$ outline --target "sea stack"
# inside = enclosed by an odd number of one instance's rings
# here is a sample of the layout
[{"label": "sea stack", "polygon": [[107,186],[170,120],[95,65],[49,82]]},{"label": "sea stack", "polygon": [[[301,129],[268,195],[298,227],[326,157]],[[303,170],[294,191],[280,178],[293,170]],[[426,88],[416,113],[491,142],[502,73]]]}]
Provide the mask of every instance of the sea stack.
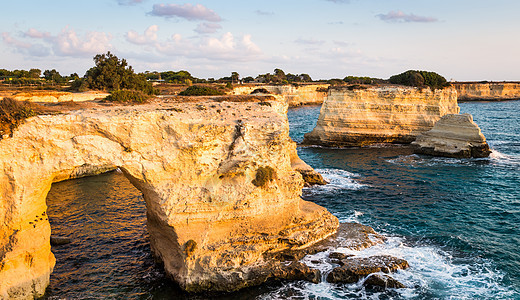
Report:
[{"label": "sea stack", "polygon": [[410,143],[415,140],[416,136],[431,129],[435,123],[444,115],[459,113],[456,90],[450,86],[442,89],[419,88],[391,85],[374,87],[350,86],[330,87],[327,98],[322,106],[317,124],[313,131],[305,135],[303,144],[333,147],[365,146],[382,143]]},{"label": "sea stack", "polygon": [[473,120],[471,114],[450,114],[444,116],[436,123],[432,129],[418,136],[416,140],[412,144],[417,148],[413,151],[418,154],[425,154],[434,156],[438,156],[460,158],[479,158],[488,157],[491,152],[485,138],[477,124]]}]

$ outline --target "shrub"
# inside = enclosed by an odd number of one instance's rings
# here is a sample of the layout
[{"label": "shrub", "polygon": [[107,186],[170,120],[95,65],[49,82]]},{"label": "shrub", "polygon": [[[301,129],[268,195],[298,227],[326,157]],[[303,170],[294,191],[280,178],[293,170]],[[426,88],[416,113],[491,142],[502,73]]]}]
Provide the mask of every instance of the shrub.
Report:
[{"label": "shrub", "polygon": [[276,172],[273,168],[269,166],[264,166],[266,167],[259,167],[257,170],[256,176],[254,180],[252,181],[253,185],[254,185],[258,187],[265,187],[267,183],[271,181],[275,178]]},{"label": "shrub", "polygon": [[195,251],[197,248],[197,243],[193,240],[189,240],[185,243],[184,247],[184,251],[187,257],[191,256]]},{"label": "shrub", "polygon": [[110,95],[105,98],[106,101],[116,102],[127,103],[145,103],[151,97],[140,91],[124,90],[118,90],[117,91],[113,91]]},{"label": "shrub", "polygon": [[437,89],[441,89],[450,85],[444,77],[434,72],[423,71],[413,70],[409,70],[405,72],[391,77],[390,76],[389,82],[393,84],[399,84],[408,86],[421,87],[428,86],[433,90]]},{"label": "shrub", "polygon": [[39,113],[33,106],[30,102],[21,102],[11,98],[6,98],[0,101],[0,138],[4,135],[8,134],[11,135],[14,130],[27,118],[38,115]]},{"label": "shrub", "polygon": [[226,93],[225,92],[206,86],[195,85],[189,87],[183,91],[179,93],[179,95],[184,96],[208,96],[223,95]]},{"label": "shrub", "polygon": [[249,94],[258,94],[256,93],[270,94],[270,93],[267,89],[263,88],[258,88],[254,90]]}]

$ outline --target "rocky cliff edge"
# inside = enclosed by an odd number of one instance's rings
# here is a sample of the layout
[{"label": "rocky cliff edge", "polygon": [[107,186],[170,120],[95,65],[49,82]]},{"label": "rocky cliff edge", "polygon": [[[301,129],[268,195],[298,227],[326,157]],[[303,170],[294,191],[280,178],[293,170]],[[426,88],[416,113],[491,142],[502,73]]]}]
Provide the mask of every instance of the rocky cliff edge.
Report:
[{"label": "rocky cliff edge", "polygon": [[14,132],[13,136],[0,140],[0,279],[0,298],[31,298],[43,295],[55,262],[49,243],[51,229],[46,213],[46,196],[53,182],[74,177],[83,172],[92,172],[99,168],[120,168],[133,185],[143,193],[147,209],[148,228],[153,252],[164,264],[165,271],[187,291],[229,291],[260,283],[256,274],[264,273],[273,262],[266,261],[265,254],[287,249],[304,248],[335,233],[339,221],[323,208],[300,198],[303,182],[301,175],[292,168],[291,159],[295,154],[294,142],[289,138],[286,102],[274,96],[241,98],[239,103],[229,97],[206,98],[203,102],[177,102],[172,100],[137,106],[97,106],[56,115],[44,115],[30,118]]}]

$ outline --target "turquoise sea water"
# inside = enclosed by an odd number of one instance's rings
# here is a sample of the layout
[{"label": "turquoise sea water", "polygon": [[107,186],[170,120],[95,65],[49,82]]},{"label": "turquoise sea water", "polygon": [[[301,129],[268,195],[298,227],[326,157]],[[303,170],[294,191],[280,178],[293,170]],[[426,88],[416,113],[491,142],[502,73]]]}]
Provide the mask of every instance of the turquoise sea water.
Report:
[{"label": "turquoise sea water", "polygon": [[[410,299],[520,299],[520,154],[520,102],[483,102],[461,103],[461,112],[471,113],[494,151],[489,159],[448,159],[413,155],[408,147],[333,149],[307,147],[298,149],[300,157],[321,172],[332,183],[323,187],[304,189],[304,198],[324,206],[342,221],[356,221],[371,226],[388,237],[386,244],[356,253],[345,249],[336,250],[363,256],[384,253],[407,259],[411,265],[410,269],[396,273],[394,277],[407,285],[407,289],[382,292],[366,290],[359,284],[346,285],[316,284],[302,282],[270,284],[229,295],[186,295],[167,279],[151,257],[146,229],[145,207],[141,196],[119,172],[54,184],[47,200],[53,233],[73,237],[73,243],[53,248],[57,261],[49,290],[49,298],[184,299]],[[293,140],[301,141],[304,133],[313,129],[319,113],[319,106],[290,109],[289,116]],[[333,266],[325,262],[315,264],[325,253],[304,259],[309,264],[328,272]]]}]

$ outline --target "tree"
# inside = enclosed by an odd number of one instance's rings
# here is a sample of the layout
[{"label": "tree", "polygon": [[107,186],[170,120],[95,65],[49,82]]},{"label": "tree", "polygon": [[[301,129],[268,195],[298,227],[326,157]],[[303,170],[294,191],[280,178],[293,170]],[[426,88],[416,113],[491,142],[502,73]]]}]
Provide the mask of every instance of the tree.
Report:
[{"label": "tree", "polygon": [[131,66],[130,67],[125,59],[120,59],[109,51],[105,54],[99,54],[94,57],[95,67],[93,67],[86,72],[85,77],[86,86],[91,89],[94,89],[110,91],[121,90],[125,89],[142,91],[147,94],[153,94],[155,91],[150,82],[148,82],[143,74],[136,74]]},{"label": "tree", "polygon": [[409,70],[405,72],[391,77],[390,76],[389,82],[393,84],[399,84],[403,85],[419,87],[428,86],[432,89],[441,89],[445,87],[450,85],[444,77],[434,72],[413,70]]},{"label": "tree", "polygon": [[233,72],[232,71],[231,76],[232,83],[238,83],[240,78],[239,73],[235,72]]},{"label": "tree", "polygon": [[53,69],[51,70],[45,70],[43,74],[46,80],[51,82],[56,83],[63,81],[63,79],[59,72],[57,70]]},{"label": "tree", "polygon": [[40,69],[39,69],[34,68],[29,70],[29,78],[34,78],[36,79],[40,77],[42,72]]}]

